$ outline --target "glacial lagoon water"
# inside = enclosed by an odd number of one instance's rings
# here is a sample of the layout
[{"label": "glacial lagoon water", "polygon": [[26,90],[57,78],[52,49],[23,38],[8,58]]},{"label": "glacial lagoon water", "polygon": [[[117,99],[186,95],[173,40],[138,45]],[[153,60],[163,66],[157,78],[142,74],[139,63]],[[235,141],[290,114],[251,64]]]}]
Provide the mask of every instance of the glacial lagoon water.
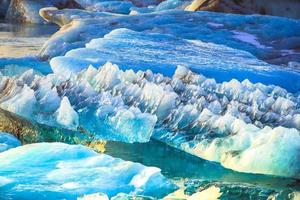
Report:
[{"label": "glacial lagoon water", "polygon": [[2,74],[10,75],[11,74],[21,73],[29,69],[34,66],[38,67],[39,71],[46,73],[49,73],[50,71],[49,63],[38,60],[35,56],[39,51],[42,46],[47,39],[58,30],[58,26],[47,24],[42,25],[26,24],[15,24],[0,20],[0,70]]},{"label": "glacial lagoon water", "polygon": [[[126,160],[140,163],[147,166],[154,166],[160,168],[165,176],[179,185],[188,180],[195,179],[207,180],[233,183],[250,184],[270,189],[280,190],[287,189],[300,190],[300,185],[298,180],[287,178],[280,178],[271,176],[242,173],[236,172],[225,168],[216,163],[204,160],[190,155],[186,153],[168,146],[158,141],[152,140],[147,143],[136,143],[130,144],[119,142],[108,142],[106,146],[106,154]],[[39,61],[34,57],[38,52],[43,44],[58,28],[52,25],[44,25],[40,26],[28,25],[14,25],[3,22],[0,22],[0,67],[1,73],[8,74],[16,74],[16,71],[24,72],[32,66],[39,66],[39,71],[46,74],[49,73],[49,63]],[[8,65],[16,66],[7,68]],[[12,72],[8,70],[16,70]]]},{"label": "glacial lagoon water", "polygon": [[135,143],[131,144],[118,142],[108,142],[106,146],[106,153],[112,156],[121,158],[122,159],[141,163],[147,166],[156,166],[162,170],[162,174],[176,182],[181,183],[190,179],[199,179],[232,183],[251,184],[266,188],[279,190],[283,189],[292,188],[296,190],[300,190],[300,186],[299,181],[292,179],[275,177],[263,175],[243,173],[236,172],[225,168],[216,163],[207,161],[197,157],[189,155],[186,153],[168,146],[158,141],[153,140],[147,143]]},{"label": "glacial lagoon water", "polygon": [[6,57],[10,57],[14,58],[33,55],[37,54],[44,43],[50,36],[58,30],[58,26],[46,24],[45,25],[23,24],[15,24],[9,23],[5,21],[0,21],[0,58]]}]

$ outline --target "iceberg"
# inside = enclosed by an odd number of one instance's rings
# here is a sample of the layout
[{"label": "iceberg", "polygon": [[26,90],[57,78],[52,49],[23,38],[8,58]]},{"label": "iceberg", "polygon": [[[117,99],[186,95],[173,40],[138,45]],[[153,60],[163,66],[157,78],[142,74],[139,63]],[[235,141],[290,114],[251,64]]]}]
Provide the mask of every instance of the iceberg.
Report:
[{"label": "iceberg", "polygon": [[[153,115],[146,113],[142,113],[136,106],[126,106],[120,96],[113,96],[108,92],[97,91],[86,82],[74,77],[75,79],[66,81],[52,74],[46,76],[33,74],[33,70],[28,70],[20,76],[11,77],[0,75],[0,90],[1,94],[0,101],[0,108],[18,115],[31,121],[46,125],[74,131],[80,131],[86,133],[95,139],[116,140],[128,142],[147,142],[150,138],[157,119]],[[91,68],[86,74],[87,77],[93,75],[94,72]],[[106,67],[109,71],[110,66]],[[100,81],[102,77],[98,77]]]},{"label": "iceberg", "polygon": [[[300,99],[299,94],[289,92],[278,86],[259,83],[253,83],[248,80],[240,81],[233,79],[228,82],[217,83],[215,80],[193,72],[186,67],[178,66],[172,78],[148,71],[119,70],[119,66],[108,63],[98,69],[91,66],[78,73],[70,73],[67,80],[63,77],[59,79],[58,73],[45,76],[32,76],[30,71],[15,79],[5,77],[1,78],[12,84],[8,87],[3,80],[1,85],[6,86],[2,91],[10,90],[9,95],[0,99],[0,107],[43,124],[63,127],[71,130],[80,127],[91,133],[94,138],[98,138],[131,142],[147,142],[151,137],[196,156],[212,161],[218,162],[225,167],[243,172],[266,174],[288,177],[299,178],[300,120]],[[26,102],[27,111],[21,103],[14,104],[20,100]]]},{"label": "iceberg", "polygon": [[100,12],[107,12],[123,14],[129,14],[131,10],[131,8],[133,8],[135,7],[133,3],[129,1],[114,1],[108,0],[110,1],[100,1],[90,4],[85,5],[85,10],[88,10]]},{"label": "iceberg", "polygon": [[0,132],[0,153],[12,148],[14,148],[21,145],[21,142],[16,138],[10,134],[2,132]]},{"label": "iceberg", "polygon": [[227,81],[233,78],[237,79],[241,81],[248,78],[253,82],[261,82],[267,84],[271,84],[278,85],[291,91],[298,91],[300,87],[300,76],[298,72],[284,70],[279,66],[269,64],[258,59],[248,52],[230,48],[223,45],[219,45],[198,40],[191,40],[181,39],[175,36],[166,34],[138,32],[127,29],[116,29],[106,35],[102,38],[94,39],[85,45],[85,48],[80,48],[69,51],[66,55],[53,58],[50,62],[51,68],[55,74],[62,74],[67,78],[73,73],[77,73],[90,65],[97,66],[101,66],[108,61],[115,63],[122,69],[127,69],[140,70],[149,69],[156,73],[161,73],[167,76],[172,76],[177,66],[182,65],[187,66],[195,72],[203,74],[209,77],[214,77],[218,81]]},{"label": "iceberg", "polygon": [[1,198],[26,199],[75,199],[84,195],[99,193],[103,193],[110,197],[116,196],[117,194],[122,193],[133,195],[146,195],[161,198],[177,188],[174,184],[170,182],[160,173],[160,169],[153,167],[146,167],[138,163],[126,161],[103,154],[98,154],[90,149],[79,145],[69,145],[61,143],[37,143],[19,147],[0,153],[0,183],[1,187],[0,194]]},{"label": "iceberg", "polygon": [[[191,12],[180,10],[170,10],[145,14],[133,15],[115,15],[111,17],[100,17],[98,12],[81,11],[86,14],[81,14],[77,10],[67,9],[60,12],[48,10],[47,20],[62,25],[61,29],[48,40],[43,47],[40,53],[41,58],[46,59],[61,55],[72,49],[82,47],[93,39],[101,38],[113,30],[120,28],[125,28],[144,33],[156,33],[169,34],[179,38],[191,40],[200,40],[203,42],[225,45],[232,48],[246,51],[261,59],[274,64],[286,64],[290,61],[299,61],[299,51],[297,48],[300,38],[300,24],[298,20],[276,17],[256,15],[245,16],[241,15],[227,14],[208,12]],[[74,14],[78,16],[73,19]],[[251,38],[250,43],[248,38]]]}]

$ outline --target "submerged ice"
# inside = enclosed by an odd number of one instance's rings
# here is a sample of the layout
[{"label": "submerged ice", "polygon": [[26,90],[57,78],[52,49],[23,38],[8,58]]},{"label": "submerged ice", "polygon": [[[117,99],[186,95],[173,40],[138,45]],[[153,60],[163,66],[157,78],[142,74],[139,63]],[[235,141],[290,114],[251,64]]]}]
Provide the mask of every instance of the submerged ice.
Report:
[{"label": "submerged ice", "polygon": [[160,169],[153,167],[146,167],[140,164],[126,161],[103,154],[98,154],[90,149],[79,145],[69,145],[61,143],[37,143],[14,148],[4,152],[0,153],[0,195],[2,198],[25,199],[75,199],[81,196],[96,193],[104,193],[110,197],[116,196],[119,192],[132,195],[147,195],[160,198],[177,189],[175,185],[171,183],[160,173]]},{"label": "submerged ice", "polygon": [[[0,107],[43,123],[54,124],[71,128],[81,127],[100,137],[131,142],[138,141],[147,141],[151,136],[170,145],[207,160],[219,162],[225,167],[243,172],[257,173],[299,178],[300,172],[299,164],[300,142],[300,99],[299,94],[290,93],[284,89],[277,86],[258,83],[254,84],[247,80],[241,82],[234,79],[228,82],[218,83],[214,80],[193,72],[182,66],[178,66],[172,78],[153,73],[149,70],[135,72],[131,70],[122,71],[115,65],[108,63],[98,69],[91,66],[81,72],[71,74],[66,81],[63,76],[60,80],[58,75],[52,74],[45,76],[32,76],[27,72],[15,79],[2,77],[2,92],[8,95],[1,98]],[[27,109],[17,101],[26,102]]]}]

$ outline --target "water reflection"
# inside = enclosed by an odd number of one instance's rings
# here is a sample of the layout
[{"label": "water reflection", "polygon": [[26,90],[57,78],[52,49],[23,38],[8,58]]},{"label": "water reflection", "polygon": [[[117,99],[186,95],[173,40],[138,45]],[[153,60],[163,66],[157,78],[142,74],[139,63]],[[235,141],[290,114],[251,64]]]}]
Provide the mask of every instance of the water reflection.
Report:
[{"label": "water reflection", "polygon": [[49,37],[58,30],[57,26],[49,24],[40,25],[30,24],[16,24],[8,23],[4,21],[0,21],[0,57],[19,57],[37,54],[42,46]]},{"label": "water reflection", "polygon": [[249,183],[268,188],[276,189],[291,188],[298,190],[300,190],[300,186],[295,179],[279,178],[270,176],[241,173],[226,169],[216,163],[210,162],[196,157],[168,146],[158,141],[151,141],[148,143],[139,143],[129,144],[117,142],[109,142],[106,146],[106,153],[115,157],[118,157],[123,159],[141,163],[148,166],[155,166],[161,168],[163,174],[169,178],[179,181],[183,179],[190,178],[224,181],[228,182]]}]

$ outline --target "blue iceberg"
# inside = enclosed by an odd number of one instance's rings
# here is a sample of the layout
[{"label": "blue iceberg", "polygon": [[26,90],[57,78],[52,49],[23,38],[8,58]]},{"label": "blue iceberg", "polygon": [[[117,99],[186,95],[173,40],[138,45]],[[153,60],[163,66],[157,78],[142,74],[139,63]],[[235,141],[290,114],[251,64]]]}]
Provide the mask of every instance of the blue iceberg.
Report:
[{"label": "blue iceberg", "polygon": [[124,193],[134,195],[145,195],[160,198],[175,190],[176,186],[170,182],[160,173],[160,169],[153,167],[146,167],[140,164],[121,160],[104,154],[98,154],[90,149],[79,145],[69,145],[61,143],[37,143],[19,147],[0,153],[0,184],[1,188],[0,193],[1,198],[10,199],[75,199],[78,197],[95,193],[104,193],[110,197],[115,196],[120,193]]},{"label": "blue iceberg", "polygon": [[[120,96],[113,96],[108,92],[104,92],[98,91],[91,87],[86,81],[82,81],[75,77],[71,80],[67,80],[61,79],[53,74],[45,76],[35,74],[32,70],[28,70],[21,75],[12,77],[0,75],[0,90],[2,95],[0,98],[0,108],[18,115],[32,121],[47,125],[70,130],[83,132],[95,139],[115,140],[127,142],[148,142],[151,136],[156,122],[156,116],[147,113],[143,113],[135,106],[126,106]],[[86,76],[93,72],[89,71]],[[114,79],[111,84],[115,84]]]},{"label": "blue iceberg", "polygon": [[14,148],[21,145],[21,142],[16,138],[10,134],[2,132],[0,132],[0,152],[3,152],[9,149]]},{"label": "blue iceberg", "polygon": [[147,142],[151,137],[177,148],[210,161],[218,162],[225,167],[243,172],[266,174],[288,177],[299,178],[300,172],[299,164],[300,133],[300,101],[299,94],[291,93],[278,86],[259,83],[253,83],[248,80],[240,81],[233,79],[231,81],[218,83],[215,80],[193,72],[182,66],[178,66],[172,78],[148,71],[119,70],[119,66],[107,63],[98,69],[91,66],[78,73],[71,73],[67,80],[63,76],[60,80],[56,74],[50,74],[46,76],[32,76],[30,71],[25,73],[16,79],[4,77],[1,85],[5,85],[3,91],[8,90],[10,95],[2,97],[1,108],[42,123],[74,129],[83,128],[99,138],[131,142]]},{"label": "blue iceberg", "polygon": [[209,77],[214,77],[218,82],[223,81],[228,81],[234,78],[241,81],[247,78],[251,81],[277,85],[285,88],[290,91],[298,91],[300,88],[300,76],[298,72],[292,70],[288,71],[279,66],[269,64],[258,59],[249,52],[230,48],[223,45],[219,45],[198,40],[189,40],[183,39],[167,34],[149,33],[137,32],[126,29],[116,29],[102,38],[94,39],[85,45],[87,47],[72,50],[67,52],[65,56],[55,57],[49,62],[54,73],[65,76],[65,78],[69,78],[72,73],[77,73],[90,65],[97,66],[101,66],[108,61],[115,63],[122,69],[127,69],[140,70],[149,69],[156,73],[160,73],[171,77],[178,65],[183,65],[188,67],[195,72],[200,73]]},{"label": "blue iceberg", "polygon": [[201,40],[202,42],[220,44],[233,48],[249,52],[260,59],[277,64],[286,64],[290,61],[299,61],[299,52],[297,45],[300,39],[300,24],[298,20],[276,17],[256,15],[243,16],[243,15],[226,14],[209,12],[191,12],[180,10],[171,10],[146,14],[121,16],[123,15],[104,14],[100,13],[74,10],[52,11],[50,9],[45,17],[49,20],[62,26],[61,30],[52,36],[45,44],[40,53],[41,58],[51,58],[59,55],[63,55],[68,51],[75,48],[82,47],[88,42],[96,38],[101,38],[113,30],[120,28],[125,28],[144,33],[156,33],[169,34],[175,37],[191,40]]}]

